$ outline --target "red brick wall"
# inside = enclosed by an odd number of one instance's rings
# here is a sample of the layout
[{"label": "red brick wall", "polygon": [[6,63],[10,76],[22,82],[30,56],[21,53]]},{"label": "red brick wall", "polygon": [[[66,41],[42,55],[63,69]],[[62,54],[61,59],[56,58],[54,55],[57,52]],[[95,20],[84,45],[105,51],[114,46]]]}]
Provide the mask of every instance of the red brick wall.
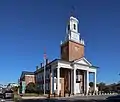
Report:
[{"label": "red brick wall", "polygon": [[33,75],[28,75],[30,76],[25,75],[25,79],[26,85],[30,83],[31,82],[35,83],[35,76]]},{"label": "red brick wall", "polygon": [[61,59],[68,61],[72,61],[80,58],[84,56],[84,46],[78,43],[71,41],[69,41],[67,42],[61,46]]},{"label": "red brick wall", "polygon": [[[64,79],[64,89],[67,90],[68,90],[69,84],[68,73],[70,72],[71,73],[71,71],[72,70],[68,69],[61,68],[60,71],[60,77]],[[71,77],[71,76],[70,74],[70,79]],[[70,83],[71,83],[71,82],[70,81]],[[71,86],[71,85],[70,84],[70,86]]]}]

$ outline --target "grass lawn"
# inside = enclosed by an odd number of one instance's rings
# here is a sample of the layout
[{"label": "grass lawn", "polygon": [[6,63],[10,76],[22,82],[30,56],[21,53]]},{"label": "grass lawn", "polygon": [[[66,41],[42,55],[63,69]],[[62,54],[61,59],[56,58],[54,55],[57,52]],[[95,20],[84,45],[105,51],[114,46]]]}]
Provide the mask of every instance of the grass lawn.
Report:
[{"label": "grass lawn", "polygon": [[20,95],[15,94],[14,97],[14,101],[17,102],[17,101],[22,99]]},{"label": "grass lawn", "polygon": [[33,93],[26,93],[22,96],[39,96],[39,94]]},{"label": "grass lawn", "polygon": [[22,95],[25,97],[26,97],[29,96],[27,97],[34,96],[35,97],[40,96],[44,96],[44,94],[31,93],[26,93]]}]

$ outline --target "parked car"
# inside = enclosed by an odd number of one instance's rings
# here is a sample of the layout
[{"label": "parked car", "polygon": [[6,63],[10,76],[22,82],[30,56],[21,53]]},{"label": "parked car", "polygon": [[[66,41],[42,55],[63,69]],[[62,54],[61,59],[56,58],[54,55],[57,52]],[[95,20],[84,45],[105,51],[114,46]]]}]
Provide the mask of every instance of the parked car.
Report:
[{"label": "parked car", "polygon": [[3,89],[4,88],[0,87],[0,98],[3,98]]},{"label": "parked car", "polygon": [[13,99],[14,97],[14,92],[10,89],[6,89],[4,93],[3,94],[3,95],[5,99],[9,98]]}]

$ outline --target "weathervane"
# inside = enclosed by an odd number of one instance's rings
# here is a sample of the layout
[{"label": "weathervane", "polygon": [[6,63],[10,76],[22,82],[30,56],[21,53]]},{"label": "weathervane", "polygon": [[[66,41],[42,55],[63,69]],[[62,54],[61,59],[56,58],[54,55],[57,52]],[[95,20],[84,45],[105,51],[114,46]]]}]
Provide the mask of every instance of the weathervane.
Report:
[{"label": "weathervane", "polygon": [[72,8],[71,11],[71,16],[75,16],[75,7],[74,6],[70,7]]}]

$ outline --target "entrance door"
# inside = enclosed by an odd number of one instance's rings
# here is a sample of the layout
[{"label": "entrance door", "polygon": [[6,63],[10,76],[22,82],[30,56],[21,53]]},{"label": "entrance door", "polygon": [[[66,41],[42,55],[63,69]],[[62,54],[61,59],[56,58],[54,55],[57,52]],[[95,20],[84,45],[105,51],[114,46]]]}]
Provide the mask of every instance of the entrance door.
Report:
[{"label": "entrance door", "polygon": [[80,93],[80,83],[76,83],[76,93]]}]

